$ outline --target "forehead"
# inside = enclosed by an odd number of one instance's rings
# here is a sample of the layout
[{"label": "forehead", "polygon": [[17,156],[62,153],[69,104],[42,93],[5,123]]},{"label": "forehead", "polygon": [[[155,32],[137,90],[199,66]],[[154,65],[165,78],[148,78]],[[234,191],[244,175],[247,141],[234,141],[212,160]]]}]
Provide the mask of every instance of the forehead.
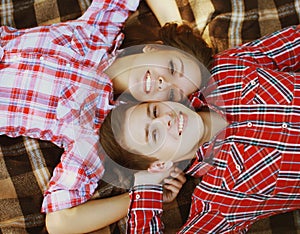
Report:
[{"label": "forehead", "polygon": [[146,111],[148,105],[150,104],[148,103],[142,103],[131,107],[127,110],[125,115],[125,119],[129,119],[133,117],[131,116],[139,115]]},{"label": "forehead", "polygon": [[126,138],[130,137],[137,138],[137,135],[142,138],[142,133],[144,129],[145,122],[147,115],[147,108],[148,104],[144,103],[145,104],[141,104],[131,107],[126,111],[125,115],[124,126],[124,130],[125,136]]}]

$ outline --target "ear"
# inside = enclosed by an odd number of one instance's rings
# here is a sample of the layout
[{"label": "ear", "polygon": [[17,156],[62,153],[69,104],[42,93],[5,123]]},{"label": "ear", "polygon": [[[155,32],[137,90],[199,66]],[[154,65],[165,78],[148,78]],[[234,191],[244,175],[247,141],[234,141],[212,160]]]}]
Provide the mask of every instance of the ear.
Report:
[{"label": "ear", "polygon": [[[160,50],[159,46],[157,46],[154,44],[147,44],[149,45],[145,45],[143,49],[143,53],[147,53],[154,52]],[[158,44],[162,45],[164,43],[161,41],[157,41]]]},{"label": "ear", "polygon": [[168,170],[173,166],[173,162],[169,161],[165,162],[161,161],[156,161],[152,163],[148,169],[148,172],[153,173],[160,172],[164,172]]}]

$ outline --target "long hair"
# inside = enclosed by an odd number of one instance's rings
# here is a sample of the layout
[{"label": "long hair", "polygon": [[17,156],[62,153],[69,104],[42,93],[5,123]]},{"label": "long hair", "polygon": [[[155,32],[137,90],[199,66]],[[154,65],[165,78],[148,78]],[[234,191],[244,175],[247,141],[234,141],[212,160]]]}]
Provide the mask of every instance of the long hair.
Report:
[{"label": "long hair", "polygon": [[166,23],[163,27],[154,29],[147,25],[137,24],[130,25],[124,28],[125,38],[121,48],[125,48],[131,46],[145,44],[157,44],[162,43],[165,45],[171,46],[184,51],[192,55],[197,59],[208,69],[210,68],[213,59],[213,50],[207,44],[198,30],[193,30],[192,26],[191,26],[186,23],[179,25],[176,23]]},{"label": "long hair", "polygon": [[204,40],[200,34],[197,30],[193,30],[189,25],[185,24],[179,25],[175,23],[168,23],[162,27],[159,32],[160,39],[162,40],[165,45],[169,45],[182,50],[192,55],[202,63],[206,68],[210,68],[212,60],[212,50]]},{"label": "long hair", "polygon": [[[123,137],[124,121],[126,112],[128,109],[136,104],[133,103],[129,104],[121,104],[113,109],[107,116],[101,127],[99,132],[100,138],[100,143],[103,149],[109,158],[110,158],[114,161],[121,166],[131,169],[136,170],[145,170],[149,168],[152,163],[158,159],[156,158],[133,153],[128,151],[121,146],[118,142],[117,138]],[[113,120],[111,119],[113,115]]]}]

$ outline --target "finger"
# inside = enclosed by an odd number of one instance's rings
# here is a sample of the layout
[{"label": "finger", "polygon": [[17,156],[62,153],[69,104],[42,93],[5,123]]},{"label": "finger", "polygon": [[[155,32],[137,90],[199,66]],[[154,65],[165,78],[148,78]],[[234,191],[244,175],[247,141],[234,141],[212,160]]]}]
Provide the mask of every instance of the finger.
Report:
[{"label": "finger", "polygon": [[164,181],[166,186],[173,186],[179,189],[181,189],[183,184],[182,182],[176,179],[165,179]]},{"label": "finger", "polygon": [[183,172],[177,173],[179,172],[171,172],[170,175],[173,179],[179,180],[181,183],[185,183],[186,182],[186,178],[184,173]]},{"label": "finger", "polygon": [[179,175],[185,175],[185,173],[180,169],[176,167],[174,167],[170,172],[170,176],[175,177],[177,177]]},{"label": "finger", "polygon": [[170,194],[175,197],[176,197],[180,190],[181,189],[175,186],[171,185],[167,184],[169,185],[164,185],[164,188],[173,194]]}]

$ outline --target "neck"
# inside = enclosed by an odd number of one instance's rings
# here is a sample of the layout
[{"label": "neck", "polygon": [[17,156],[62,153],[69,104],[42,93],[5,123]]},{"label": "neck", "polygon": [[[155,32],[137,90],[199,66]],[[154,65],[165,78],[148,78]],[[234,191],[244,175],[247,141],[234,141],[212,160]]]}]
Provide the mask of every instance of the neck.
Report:
[{"label": "neck", "polygon": [[213,111],[204,111],[202,112],[198,112],[198,113],[201,117],[203,119],[205,130],[204,137],[200,140],[199,144],[203,144],[203,143],[211,140],[213,136],[214,136],[220,131],[225,128],[228,124],[226,120],[224,120],[222,116],[221,116],[217,113]]}]

